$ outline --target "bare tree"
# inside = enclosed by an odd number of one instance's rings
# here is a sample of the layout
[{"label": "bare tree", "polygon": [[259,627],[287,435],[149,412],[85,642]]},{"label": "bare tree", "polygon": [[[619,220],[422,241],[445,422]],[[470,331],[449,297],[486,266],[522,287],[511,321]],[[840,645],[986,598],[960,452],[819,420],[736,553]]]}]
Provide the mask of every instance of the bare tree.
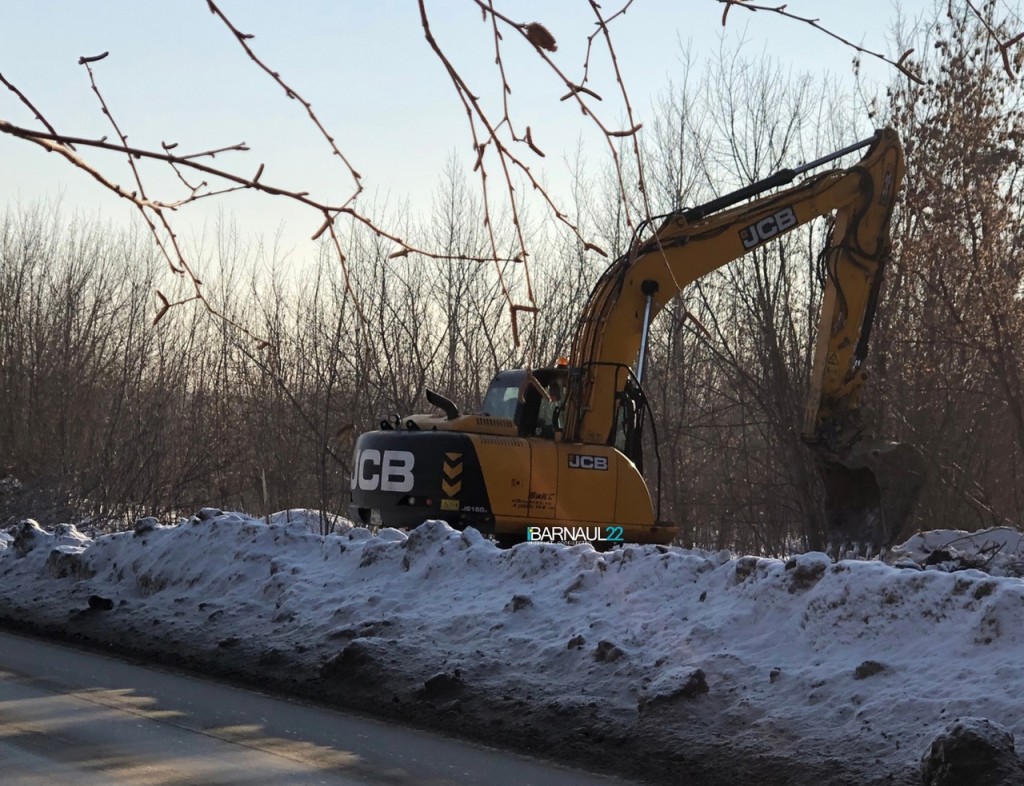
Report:
[{"label": "bare tree", "polygon": [[1024,390],[1021,386],[1019,346],[1024,325],[1019,294],[1021,275],[1020,149],[1024,140],[1019,88],[1013,76],[1023,58],[1019,48],[1011,58],[1002,42],[1012,39],[1010,23],[997,17],[999,5],[990,1],[978,7],[968,2],[949,4],[917,38],[925,84],[898,83],[889,91],[891,119],[906,139],[908,164],[907,189],[895,231],[897,263],[889,278],[892,307],[883,317],[886,401],[895,416],[892,427],[927,447],[934,478],[923,500],[922,517],[939,525],[956,526],[973,520],[978,526],[1014,522],[1022,491],[1021,459],[1024,448]]}]

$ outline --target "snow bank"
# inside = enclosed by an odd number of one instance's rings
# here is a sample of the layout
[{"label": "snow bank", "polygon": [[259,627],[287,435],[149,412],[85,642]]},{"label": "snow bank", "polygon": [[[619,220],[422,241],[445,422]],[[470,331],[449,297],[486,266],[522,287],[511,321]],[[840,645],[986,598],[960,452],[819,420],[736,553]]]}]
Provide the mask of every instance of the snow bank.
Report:
[{"label": "snow bank", "polygon": [[[957,717],[984,717],[1018,735],[1024,734],[1024,713],[1018,697],[1024,686],[1024,582],[943,560],[924,565],[949,536],[927,533],[899,548],[900,567],[807,554],[785,561],[652,546],[627,546],[605,554],[580,546],[528,543],[504,551],[472,529],[460,534],[441,522],[427,522],[408,534],[339,525],[336,534],[318,536],[319,520],[294,511],[257,521],[240,514],[209,511],[175,527],[143,521],[134,531],[88,539],[70,528],[49,534],[30,524],[0,540],[0,616],[101,641],[128,641],[144,652],[184,652],[205,668],[218,661],[231,671],[380,712],[385,711],[535,750],[625,762],[669,783],[685,771],[698,782],[742,783],[742,771],[758,783],[917,783],[917,765],[935,735]],[[1006,532],[993,571],[1006,571],[1021,543]],[[988,539],[972,545],[959,533],[959,555],[986,553]]]},{"label": "snow bank", "polygon": [[889,560],[897,562],[909,560],[919,566],[948,571],[976,568],[995,576],[1024,577],[1024,533],[1008,527],[999,527],[972,532],[953,530],[937,530],[920,533],[893,549]]}]

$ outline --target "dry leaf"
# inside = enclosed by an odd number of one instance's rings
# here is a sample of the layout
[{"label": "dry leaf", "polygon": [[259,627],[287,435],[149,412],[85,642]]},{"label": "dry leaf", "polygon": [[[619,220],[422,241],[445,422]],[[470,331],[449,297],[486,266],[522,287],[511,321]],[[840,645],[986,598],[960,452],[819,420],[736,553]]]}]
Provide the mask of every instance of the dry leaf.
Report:
[{"label": "dry leaf", "polygon": [[608,136],[617,137],[626,137],[634,135],[642,128],[642,123],[638,123],[632,128],[627,130],[613,131],[607,131]]},{"label": "dry leaf", "polygon": [[557,51],[557,44],[555,38],[542,24],[535,22],[527,24],[525,32],[528,40],[535,46],[541,49],[551,52]]},{"label": "dry leaf", "polygon": [[80,65],[90,63],[97,62],[105,58],[109,55],[109,51],[106,51],[101,54],[94,56],[83,56],[79,58],[78,63]]}]

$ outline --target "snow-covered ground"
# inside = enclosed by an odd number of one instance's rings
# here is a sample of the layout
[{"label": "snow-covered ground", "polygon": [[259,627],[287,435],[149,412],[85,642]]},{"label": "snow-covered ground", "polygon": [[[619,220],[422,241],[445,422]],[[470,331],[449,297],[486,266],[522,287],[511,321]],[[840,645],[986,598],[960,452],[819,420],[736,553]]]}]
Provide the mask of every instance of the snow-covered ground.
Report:
[{"label": "snow-covered ground", "polygon": [[209,510],[170,528],[145,519],[132,531],[90,539],[66,524],[49,533],[29,521],[0,536],[0,618],[262,683],[548,755],[614,767],[662,782],[726,783],[917,784],[921,756],[937,733],[957,717],[983,717],[1024,735],[1024,541],[1017,531],[925,533],[896,551],[895,566],[876,561],[831,561],[823,554],[805,554],[787,561],[651,546],[627,546],[604,554],[584,546],[526,543],[504,552],[473,530],[458,532],[439,522],[427,522],[409,534],[336,525],[336,534],[320,537],[316,514],[287,510],[267,520]]}]

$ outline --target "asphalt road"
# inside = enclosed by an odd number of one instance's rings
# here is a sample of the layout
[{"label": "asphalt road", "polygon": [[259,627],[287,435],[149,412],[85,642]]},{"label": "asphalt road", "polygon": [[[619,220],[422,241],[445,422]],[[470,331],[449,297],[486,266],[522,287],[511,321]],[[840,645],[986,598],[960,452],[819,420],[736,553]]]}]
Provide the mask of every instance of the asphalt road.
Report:
[{"label": "asphalt road", "polygon": [[427,733],[205,680],[20,636],[0,633],[0,782],[6,786],[125,786],[220,786],[257,784],[263,786],[344,785],[439,786],[478,784],[489,786],[582,786],[592,784],[627,786],[626,781],[589,774]]}]

